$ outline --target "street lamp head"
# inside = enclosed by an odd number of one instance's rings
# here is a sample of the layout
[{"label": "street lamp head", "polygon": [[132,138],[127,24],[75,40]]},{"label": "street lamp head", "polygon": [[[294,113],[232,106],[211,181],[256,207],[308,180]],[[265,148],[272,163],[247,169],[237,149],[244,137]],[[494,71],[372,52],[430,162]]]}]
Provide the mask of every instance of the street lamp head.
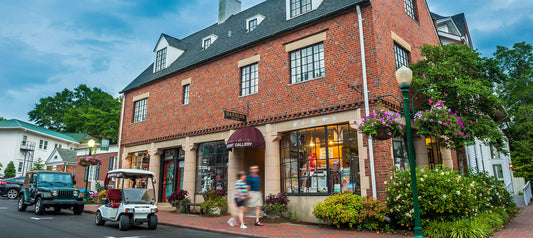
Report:
[{"label": "street lamp head", "polygon": [[94,147],[95,145],[95,141],[92,139],[91,138],[88,142],[88,146],[90,147]]},{"label": "street lamp head", "polygon": [[409,86],[412,80],[412,70],[405,66],[403,66],[397,70],[396,73],[396,79],[400,86]]}]

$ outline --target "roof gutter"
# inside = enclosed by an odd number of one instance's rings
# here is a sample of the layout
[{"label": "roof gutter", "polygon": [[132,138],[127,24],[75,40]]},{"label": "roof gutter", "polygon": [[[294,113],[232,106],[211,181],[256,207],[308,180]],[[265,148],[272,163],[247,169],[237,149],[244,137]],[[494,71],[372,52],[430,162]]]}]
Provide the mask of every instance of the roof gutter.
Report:
[{"label": "roof gutter", "polygon": [[330,12],[326,14],[320,15],[314,18],[286,28],[265,36],[254,41],[247,43],[235,48],[224,51],[217,55],[198,62],[190,65],[171,73],[162,76],[140,85],[127,90],[123,90],[118,93],[124,93],[135,89],[140,87],[151,83],[164,78],[171,77],[181,72],[210,61],[217,58],[230,53],[235,52],[248,47],[255,44],[271,38],[278,35],[283,34],[287,32],[293,31],[299,27],[307,25],[311,23],[322,19],[336,14],[341,11],[349,9],[355,6],[358,6],[362,4],[371,1],[369,0],[362,0],[364,1],[357,2],[343,7]]}]

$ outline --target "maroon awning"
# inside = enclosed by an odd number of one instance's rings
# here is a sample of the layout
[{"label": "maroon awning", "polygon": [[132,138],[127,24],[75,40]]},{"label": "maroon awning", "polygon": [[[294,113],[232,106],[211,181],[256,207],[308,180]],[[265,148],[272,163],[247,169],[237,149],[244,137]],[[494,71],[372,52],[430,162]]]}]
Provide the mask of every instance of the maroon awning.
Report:
[{"label": "maroon awning", "polygon": [[245,127],[237,130],[231,135],[227,142],[227,149],[230,150],[234,148],[253,147],[258,147],[265,148],[265,143],[264,138],[262,134],[259,130],[254,127]]}]

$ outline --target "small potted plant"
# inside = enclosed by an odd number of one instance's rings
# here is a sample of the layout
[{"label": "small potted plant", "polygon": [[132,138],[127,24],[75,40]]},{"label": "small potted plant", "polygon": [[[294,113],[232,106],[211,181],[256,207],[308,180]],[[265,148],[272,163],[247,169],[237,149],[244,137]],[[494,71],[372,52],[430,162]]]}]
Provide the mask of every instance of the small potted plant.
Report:
[{"label": "small potted plant", "polygon": [[204,202],[201,204],[200,208],[208,214],[213,215],[220,215],[223,208],[226,208],[228,204],[227,205],[226,196],[226,191],[223,189],[212,189],[207,191],[206,191],[202,194],[204,198]]},{"label": "small potted plant", "polygon": [[457,111],[454,112],[446,107],[441,101],[434,101],[430,99],[429,102],[432,107],[428,110],[416,112],[414,119],[415,125],[418,129],[417,134],[427,137],[436,136],[441,136],[447,147],[452,148],[463,144],[465,139],[470,135],[464,132],[465,126],[462,117],[458,116]]},{"label": "small potted plant", "polygon": [[189,203],[190,201],[191,200],[187,197],[188,195],[188,191],[181,189],[171,193],[171,195],[167,197],[167,199],[173,207],[175,207],[177,212],[180,213],[180,212],[184,213],[187,211],[186,207],[181,204],[185,203]]},{"label": "small potted plant", "polygon": [[388,111],[384,109],[380,109],[379,111],[374,111],[367,116],[364,116],[362,121],[358,129],[361,133],[367,136],[372,136],[373,139],[382,140],[386,140],[394,137],[403,135],[404,124],[401,119],[401,115],[397,112]]}]

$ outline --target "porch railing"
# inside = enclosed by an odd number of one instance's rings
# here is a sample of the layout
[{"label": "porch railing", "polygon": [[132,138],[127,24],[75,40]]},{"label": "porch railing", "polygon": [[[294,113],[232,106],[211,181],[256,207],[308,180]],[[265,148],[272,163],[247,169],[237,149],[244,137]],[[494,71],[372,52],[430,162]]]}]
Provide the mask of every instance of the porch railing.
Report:
[{"label": "porch railing", "polygon": [[532,193],[530,181],[528,181],[523,188],[523,192],[524,196],[525,205],[528,206],[530,202],[532,197]]},{"label": "porch railing", "polygon": [[511,194],[513,194],[514,191],[513,190],[512,181],[511,181],[505,185],[505,189]]}]

